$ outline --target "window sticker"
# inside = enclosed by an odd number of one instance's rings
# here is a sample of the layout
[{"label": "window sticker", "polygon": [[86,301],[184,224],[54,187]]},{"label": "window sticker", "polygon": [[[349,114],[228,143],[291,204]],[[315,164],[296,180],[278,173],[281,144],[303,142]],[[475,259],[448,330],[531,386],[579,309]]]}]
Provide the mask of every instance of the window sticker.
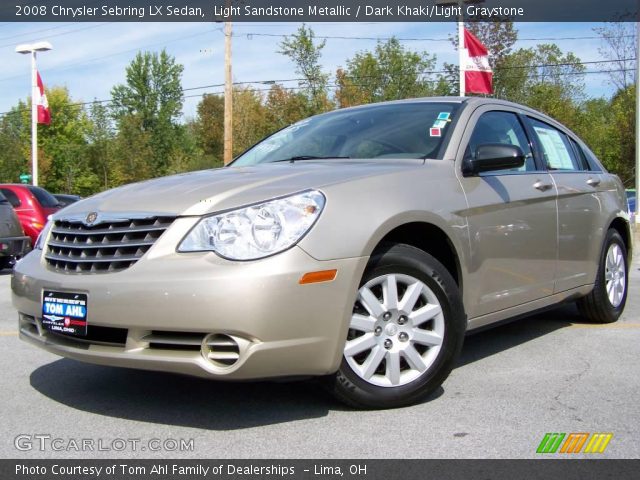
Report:
[{"label": "window sticker", "polygon": [[433,127],[430,130],[430,136],[433,137],[441,137],[441,128]]},{"label": "window sticker", "polygon": [[437,119],[446,121],[449,120],[450,116],[450,113],[448,112],[442,112],[438,115]]},{"label": "window sticker", "polygon": [[447,126],[448,122],[444,120],[436,120],[433,125],[433,128],[444,128]]},{"label": "window sticker", "polygon": [[549,168],[560,170],[572,170],[574,167],[569,153],[563,141],[560,133],[556,131],[536,126],[533,126],[542,144],[546,157],[547,163]]}]

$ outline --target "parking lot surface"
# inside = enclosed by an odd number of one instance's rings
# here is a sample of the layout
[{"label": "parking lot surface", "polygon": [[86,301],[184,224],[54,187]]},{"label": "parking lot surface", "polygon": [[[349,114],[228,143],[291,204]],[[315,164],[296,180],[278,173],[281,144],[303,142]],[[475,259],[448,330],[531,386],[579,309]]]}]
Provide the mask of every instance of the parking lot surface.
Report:
[{"label": "parking lot surface", "polygon": [[546,432],[610,432],[614,434],[602,458],[640,458],[640,439],[640,255],[636,254],[625,315],[613,325],[596,325],[585,322],[571,304],[467,337],[460,363],[434,397],[413,407],[382,411],[354,411],[336,402],[313,381],[286,383],[224,383],[167,374],[95,366],[61,358],[25,344],[17,338],[17,315],[10,302],[10,271],[0,272],[0,402],[3,422],[0,457],[5,458],[479,458],[532,458]]}]

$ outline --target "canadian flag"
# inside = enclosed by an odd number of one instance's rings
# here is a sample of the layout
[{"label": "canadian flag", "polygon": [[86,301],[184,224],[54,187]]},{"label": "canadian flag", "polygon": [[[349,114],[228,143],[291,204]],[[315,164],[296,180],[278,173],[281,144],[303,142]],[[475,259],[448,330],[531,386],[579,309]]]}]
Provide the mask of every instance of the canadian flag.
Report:
[{"label": "canadian flag", "polygon": [[464,28],[464,38],[463,61],[461,68],[463,68],[465,77],[465,93],[474,93],[493,94],[492,81],[492,70],[489,63],[487,48],[474,35]]},{"label": "canadian flag", "polygon": [[37,123],[42,124],[50,125],[51,121],[51,116],[47,99],[45,92],[43,83],[39,72],[36,72],[37,78],[37,88],[35,94],[35,102],[37,106]]}]

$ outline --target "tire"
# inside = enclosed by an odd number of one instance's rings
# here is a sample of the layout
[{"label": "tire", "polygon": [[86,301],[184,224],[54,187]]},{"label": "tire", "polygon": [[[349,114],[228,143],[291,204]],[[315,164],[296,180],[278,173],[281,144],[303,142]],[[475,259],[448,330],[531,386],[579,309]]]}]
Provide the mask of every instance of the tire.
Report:
[{"label": "tire", "polygon": [[618,320],[624,309],[626,303],[628,286],[628,264],[627,251],[623,239],[615,229],[609,229],[605,239],[599,262],[599,266],[593,290],[586,296],[578,300],[577,305],[580,313],[590,321],[596,323],[612,323]]},{"label": "tire", "polygon": [[466,328],[466,319],[460,293],[456,283],[445,267],[435,258],[419,249],[403,244],[388,244],[377,250],[371,258],[364,273],[354,308],[341,365],[337,373],[328,378],[329,389],[340,401],[357,408],[392,408],[413,404],[435,391],[444,381],[451,371],[462,347]]}]

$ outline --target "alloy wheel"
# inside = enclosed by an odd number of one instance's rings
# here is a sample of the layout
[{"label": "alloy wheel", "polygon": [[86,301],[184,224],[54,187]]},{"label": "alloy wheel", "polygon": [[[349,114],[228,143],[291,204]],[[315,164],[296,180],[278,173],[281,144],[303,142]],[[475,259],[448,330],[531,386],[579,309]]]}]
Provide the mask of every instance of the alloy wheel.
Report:
[{"label": "alloy wheel", "polygon": [[345,358],[352,370],[361,378],[371,384],[383,387],[398,387],[412,382],[427,372],[436,359],[442,346],[445,332],[445,323],[442,307],[435,294],[425,283],[411,276],[402,274],[387,274],[372,279],[360,288],[351,319],[349,332],[344,351]]}]

